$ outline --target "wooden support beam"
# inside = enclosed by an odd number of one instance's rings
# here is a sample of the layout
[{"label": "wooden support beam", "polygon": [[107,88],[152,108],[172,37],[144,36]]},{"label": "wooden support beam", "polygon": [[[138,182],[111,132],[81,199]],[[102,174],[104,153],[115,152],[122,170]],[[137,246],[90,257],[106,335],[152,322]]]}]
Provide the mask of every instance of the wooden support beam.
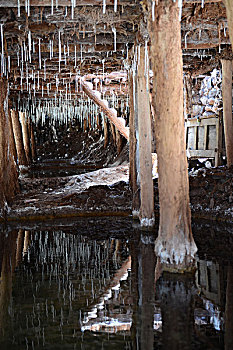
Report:
[{"label": "wooden support beam", "polygon": [[18,164],[21,165],[27,166],[28,164],[24,148],[23,140],[22,131],[21,125],[19,119],[19,115],[18,111],[14,110],[11,110],[11,114],[13,129],[15,141],[17,152],[18,160]]},{"label": "wooden support beam", "polygon": [[117,117],[117,112],[115,109],[111,108],[108,107],[107,103],[108,102],[101,99],[98,92],[93,90],[90,83],[85,82],[81,79],[80,78],[80,83],[82,86],[84,92],[99,106],[104,113],[115,126],[124,137],[128,140],[129,138],[129,130],[127,126],[126,128],[122,119]]},{"label": "wooden support beam", "polygon": [[31,152],[30,141],[29,137],[28,124],[26,118],[26,113],[24,112],[19,112],[20,120],[22,128],[23,143],[26,157],[28,165],[29,164],[31,163]]},{"label": "wooden support beam", "polygon": [[[178,2],[173,2],[173,0],[163,0],[156,6],[155,19],[153,22],[151,14],[149,18],[149,31],[151,42],[151,46],[150,50],[152,67],[155,79],[154,81],[152,101],[155,112],[155,121],[156,147],[158,158],[158,179],[160,211],[160,216],[159,235],[155,244],[155,251],[161,262],[164,268],[174,272],[188,270],[194,268],[194,256],[197,250],[192,234],[191,225],[191,214],[189,204],[189,188],[186,153],[185,146],[185,137],[183,109],[183,70],[181,44],[181,35]],[[149,13],[151,13],[151,1],[148,1]]]},{"label": "wooden support beam", "polygon": [[152,160],[151,153],[152,149],[151,145],[152,139],[150,107],[149,94],[149,86],[147,86],[147,82],[146,75],[149,75],[149,62],[145,56],[145,50],[144,46],[140,46],[140,62],[138,63],[137,86],[137,93],[138,125],[139,147],[139,167],[140,189],[141,202],[140,205],[140,220],[141,226],[148,227],[154,226],[155,221],[154,214],[154,195],[152,175]]},{"label": "wooden support beam", "polygon": [[136,135],[136,131],[138,127],[138,123],[137,102],[136,104],[137,95],[136,97],[137,83],[136,85],[137,80],[135,76],[135,72],[131,71],[129,73],[129,94],[130,114],[129,121],[130,129],[129,127],[130,132],[129,137],[129,162],[130,160],[129,169],[129,180],[133,196],[132,201],[132,213],[133,217],[137,218],[139,217],[140,203],[140,189],[137,176],[138,172],[138,166],[139,162],[138,157],[138,143]]},{"label": "wooden support beam", "polygon": [[10,137],[10,127],[8,115],[8,87],[7,80],[3,78],[0,78],[0,219],[5,218],[9,203],[11,202],[15,195],[19,190],[18,177],[16,164],[14,160],[13,153],[13,146],[11,142],[12,140]]},{"label": "wooden support beam", "polygon": [[223,113],[224,127],[225,139],[226,151],[227,163],[228,167],[232,166],[233,164],[233,130],[232,107],[232,60],[222,60],[222,85],[223,107]]}]

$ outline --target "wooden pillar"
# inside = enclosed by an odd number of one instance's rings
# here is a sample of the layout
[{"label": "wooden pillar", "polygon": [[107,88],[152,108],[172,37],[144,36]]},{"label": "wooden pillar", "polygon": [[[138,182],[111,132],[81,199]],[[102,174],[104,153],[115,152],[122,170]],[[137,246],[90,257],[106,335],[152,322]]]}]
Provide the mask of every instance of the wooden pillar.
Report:
[{"label": "wooden pillar", "polygon": [[140,218],[141,226],[153,226],[155,222],[154,215],[154,195],[152,175],[152,158],[151,153],[152,149],[151,145],[152,139],[150,107],[149,94],[149,85],[147,88],[146,74],[149,74],[148,67],[148,63],[145,58],[145,50],[144,46],[139,46],[140,54],[140,60],[138,63],[137,86],[138,121],[139,150],[139,166],[140,188],[141,203],[140,206]]},{"label": "wooden pillar", "polygon": [[16,164],[17,164],[17,152],[15,142],[14,136],[12,123],[11,114],[10,110],[8,111],[9,123],[9,133],[10,141],[12,149],[12,153]]},{"label": "wooden pillar", "polygon": [[30,126],[29,129],[31,144],[31,155],[33,162],[36,158],[36,144],[35,140],[34,127],[33,122],[29,119],[28,118],[28,122]]},{"label": "wooden pillar", "polygon": [[12,110],[11,109],[11,114],[13,129],[15,141],[17,152],[18,160],[18,164],[21,165],[27,166],[28,164],[24,148],[22,132],[21,125],[19,120],[19,116],[18,111]]},{"label": "wooden pillar", "polygon": [[139,217],[140,199],[140,190],[139,185],[137,179],[137,168],[138,164],[137,157],[137,140],[136,135],[137,117],[136,92],[136,79],[134,71],[129,71],[129,103],[130,107],[129,126],[129,158],[130,162],[129,167],[129,180],[133,196],[132,201],[132,211],[133,217]]},{"label": "wooden pillar", "polygon": [[112,136],[113,142],[115,146],[116,144],[116,135],[115,128],[114,124],[110,121],[110,125]]},{"label": "wooden pillar", "polygon": [[120,154],[123,148],[124,144],[123,137],[117,129],[115,130],[116,132],[116,142],[117,150],[117,154]]},{"label": "wooden pillar", "polygon": [[8,115],[8,89],[7,82],[4,78],[0,78],[0,217],[5,217],[7,210],[8,205],[12,200],[14,196],[19,190],[18,177],[16,164],[13,157],[10,136],[10,125]]},{"label": "wooden pillar", "polygon": [[22,127],[22,131],[23,141],[24,148],[27,161],[28,164],[32,163],[31,162],[31,151],[29,135],[27,119],[26,114],[25,112],[19,112],[20,119]]},{"label": "wooden pillar", "polygon": [[109,137],[108,126],[108,122],[106,117],[104,116],[103,115],[104,130],[104,148],[106,148],[109,142]]},{"label": "wooden pillar", "polygon": [[224,126],[225,142],[226,148],[227,166],[230,167],[233,163],[233,130],[232,107],[232,60],[222,60],[222,85],[223,107],[223,116]]},{"label": "wooden pillar", "polygon": [[[171,0],[164,0],[159,2],[156,7],[155,18],[153,22],[151,14],[148,27],[151,40],[151,60],[154,77],[154,81],[152,101],[155,112],[155,122],[156,146],[158,158],[158,179],[160,210],[160,217],[159,234],[155,244],[155,251],[159,258],[162,264],[162,268],[175,272],[186,270],[193,268],[194,256],[197,250],[192,234],[191,227],[191,214],[189,204],[189,188],[185,140],[185,136],[183,110],[183,69],[181,45],[181,32],[178,3]],[[149,13],[152,14],[151,1],[148,1]]]}]

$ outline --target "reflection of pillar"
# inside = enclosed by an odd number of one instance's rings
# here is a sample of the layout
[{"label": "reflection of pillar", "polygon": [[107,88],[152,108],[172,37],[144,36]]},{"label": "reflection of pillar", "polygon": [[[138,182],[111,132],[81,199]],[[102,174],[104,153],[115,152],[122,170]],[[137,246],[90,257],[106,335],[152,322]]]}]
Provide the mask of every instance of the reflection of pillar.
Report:
[{"label": "reflection of pillar", "polygon": [[154,308],[155,290],[154,281],[155,283],[154,275],[155,267],[155,263],[154,244],[148,243],[149,244],[144,244],[140,243],[141,259],[141,291],[139,285],[139,289],[141,293],[141,297],[138,299],[142,301],[141,308],[141,349],[145,349],[150,350],[154,349],[153,345],[154,339],[154,331],[153,327],[154,323]]},{"label": "reflection of pillar", "polygon": [[225,350],[232,350],[233,348],[233,266],[228,266],[227,281],[226,297],[225,318],[225,339],[224,337],[225,343]]},{"label": "reflection of pillar", "polygon": [[0,295],[0,336],[4,336],[7,329],[9,325],[9,314],[8,310],[10,302],[12,291],[12,274],[14,270],[15,266],[15,257],[16,243],[17,231],[13,231],[7,236],[1,235],[1,246],[3,251],[2,254],[3,254],[1,268],[1,272]]},{"label": "reflection of pillar", "polygon": [[23,254],[24,256],[27,252],[30,240],[30,231],[25,231],[24,244],[23,250]]},{"label": "reflection of pillar", "polygon": [[147,244],[140,242],[140,244],[135,244],[131,246],[131,254],[132,260],[131,264],[132,278],[132,292],[135,298],[131,331],[133,340],[133,349],[143,349],[150,350],[154,349],[153,345],[154,337],[154,331],[153,327],[154,321],[154,301],[155,293],[154,279],[155,263],[154,244],[150,243],[147,236],[146,238]]},{"label": "reflection of pillar", "polygon": [[24,239],[24,230],[20,229],[18,233],[17,241],[16,245],[17,243],[16,254],[16,265],[19,266],[17,265],[21,262],[22,256],[23,245]]},{"label": "reflection of pillar", "polygon": [[168,274],[164,274],[162,278],[159,279],[156,290],[160,301],[163,325],[162,329],[163,349],[176,350],[190,350],[190,345],[192,341],[192,336],[194,328],[194,305],[193,296],[195,292],[194,281],[190,278],[184,276]]}]

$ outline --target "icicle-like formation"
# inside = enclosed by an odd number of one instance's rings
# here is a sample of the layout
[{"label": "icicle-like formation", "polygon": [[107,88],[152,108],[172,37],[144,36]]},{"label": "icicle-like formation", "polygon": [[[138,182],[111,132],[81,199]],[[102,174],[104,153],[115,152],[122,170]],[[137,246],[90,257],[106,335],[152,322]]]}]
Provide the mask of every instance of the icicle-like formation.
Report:
[{"label": "icicle-like formation", "polygon": [[0,25],[1,27],[1,52],[2,50],[1,55],[1,73],[4,74],[4,41],[3,28],[3,24]]},{"label": "icicle-like formation", "polygon": [[202,0],[202,2],[201,7],[204,8],[204,0]]},{"label": "icicle-like formation", "polygon": [[75,55],[74,64],[74,68],[76,68],[77,64],[77,49],[75,44]]},{"label": "icicle-like formation", "polygon": [[41,69],[41,44],[40,41],[41,43],[41,38],[39,38],[39,69]]},{"label": "icicle-like formation", "polygon": [[152,0],[152,20],[154,23],[155,19],[155,0]]},{"label": "icicle-like formation", "polygon": [[106,12],[106,0],[103,0],[103,14],[107,13]]},{"label": "icicle-like formation", "polygon": [[29,56],[29,60],[31,64],[31,32],[29,29],[28,38],[28,44]]},{"label": "icicle-like formation", "polygon": [[81,64],[83,62],[82,51],[82,43],[81,46]]},{"label": "icicle-like formation", "polygon": [[46,59],[44,59],[44,82],[46,79]]},{"label": "icicle-like formation", "polygon": [[116,52],[116,28],[114,27],[113,26],[112,31],[114,35],[114,52]]},{"label": "icicle-like formation", "polygon": [[10,60],[10,56],[8,56],[8,73],[10,73],[10,66],[11,68]]},{"label": "icicle-like formation", "polygon": [[54,5],[53,0],[51,0],[51,15],[53,15],[54,11],[53,13],[54,7]]},{"label": "icicle-like formation", "polygon": [[30,15],[30,0],[28,0],[27,13],[29,17]]},{"label": "icicle-like formation", "polygon": [[117,12],[117,0],[114,0],[114,12]]},{"label": "icicle-like formation", "polygon": [[182,15],[182,0],[178,0],[179,14],[179,21],[181,21]]},{"label": "icicle-like formation", "polygon": [[61,67],[60,68],[61,62],[61,37],[60,36],[61,34],[59,30],[58,34],[59,40],[59,72],[62,70],[60,69]]},{"label": "icicle-like formation", "polygon": [[20,17],[20,0],[18,0],[18,17]]}]

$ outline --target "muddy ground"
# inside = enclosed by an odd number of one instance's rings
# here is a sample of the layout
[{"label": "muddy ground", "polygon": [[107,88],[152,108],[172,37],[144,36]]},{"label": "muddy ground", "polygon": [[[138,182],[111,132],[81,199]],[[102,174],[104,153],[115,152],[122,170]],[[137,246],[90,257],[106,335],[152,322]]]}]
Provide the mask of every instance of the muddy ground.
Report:
[{"label": "muddy ground", "polygon": [[[132,195],[128,180],[128,146],[126,145],[119,156],[112,142],[105,149],[103,135],[94,132],[88,133],[77,132],[76,128],[71,128],[66,132],[66,137],[59,141],[55,139],[41,143],[38,148],[37,160],[31,167],[27,173],[21,174],[20,180],[21,192],[17,197],[8,214],[8,220],[30,220],[45,219],[57,217],[72,217],[86,215],[130,215]],[[193,217],[215,220],[233,221],[233,169],[228,169],[224,166],[216,168],[208,168],[203,164],[192,162],[189,167],[190,173],[190,194],[191,208]],[[154,178],[155,200],[155,213],[159,214],[158,180]]]}]

